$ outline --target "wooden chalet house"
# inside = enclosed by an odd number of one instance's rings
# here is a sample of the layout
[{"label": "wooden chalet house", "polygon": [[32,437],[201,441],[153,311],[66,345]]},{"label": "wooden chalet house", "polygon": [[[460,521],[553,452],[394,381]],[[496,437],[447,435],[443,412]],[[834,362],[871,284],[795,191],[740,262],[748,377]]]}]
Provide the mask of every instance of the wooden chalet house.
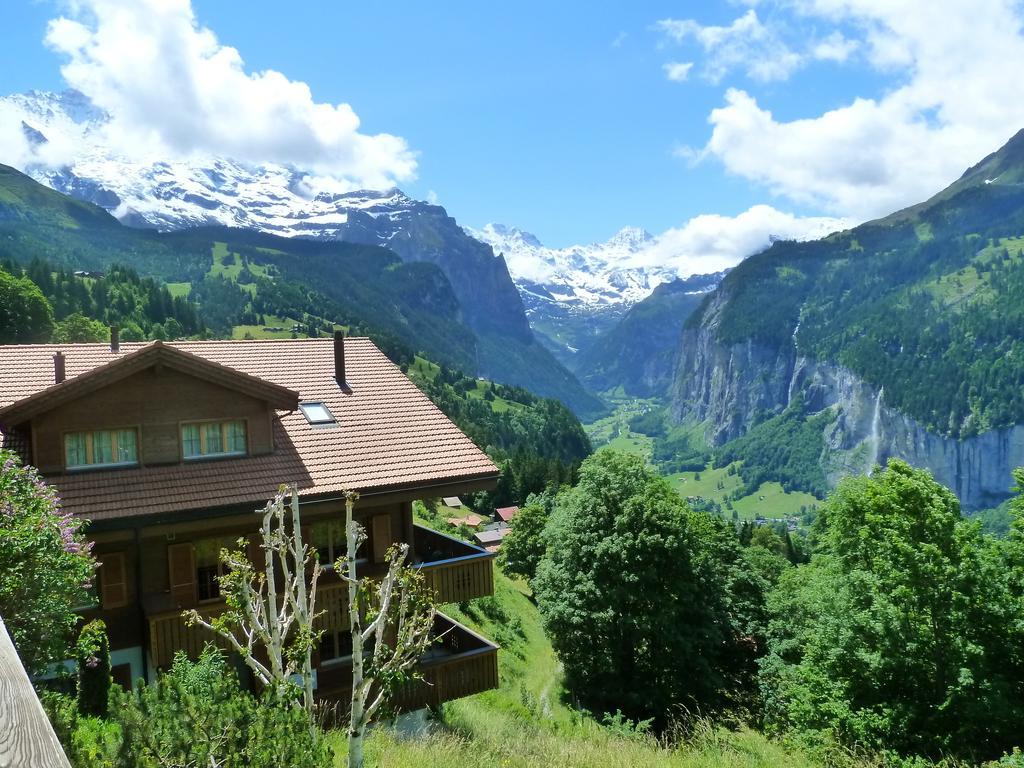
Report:
[{"label": "wooden chalet house", "polygon": [[[366,338],[354,338],[118,344],[115,328],[112,343],[0,346],[0,441],[33,465],[58,489],[64,508],[86,520],[99,567],[94,604],[80,609],[84,619],[103,618],[108,628],[116,677],[124,683],[140,677],[150,680],[182,649],[194,657],[214,636],[202,627],[186,627],[181,610],[193,607],[211,616],[224,608],[218,587],[219,549],[245,535],[254,544],[261,519],[256,513],[284,482],[299,488],[305,537],[319,549],[322,562],[331,564],[345,549],[343,490],[360,492],[355,512],[369,535],[360,552],[361,574],[372,575],[394,541],[408,542],[419,567],[443,604],[493,594],[492,554],[413,523],[412,502],[495,487],[498,468]],[[441,614],[436,625],[441,640],[421,662],[425,681],[405,693],[404,708],[415,708],[475,693],[498,685],[496,646]],[[321,579],[319,597],[324,635],[316,656],[318,694],[326,698],[347,696],[350,664],[345,588],[330,569]]]}]

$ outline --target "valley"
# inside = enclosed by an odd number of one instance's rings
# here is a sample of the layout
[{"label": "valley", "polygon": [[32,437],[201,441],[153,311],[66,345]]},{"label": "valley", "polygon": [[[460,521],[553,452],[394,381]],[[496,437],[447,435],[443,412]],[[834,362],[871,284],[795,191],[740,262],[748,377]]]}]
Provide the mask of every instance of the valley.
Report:
[{"label": "valley", "polygon": [[216,3],[211,0],[10,0],[0,11],[0,655],[0,762],[13,768],[476,768],[1024,768],[1024,78],[1024,6],[1021,1],[665,4],[463,4]]},{"label": "valley", "polygon": [[[788,523],[805,528],[821,503],[820,498],[804,491],[784,489],[777,480],[764,480],[753,489],[747,488],[741,473],[742,458],[716,467],[712,460],[698,469],[670,471],[672,467],[660,470],[674,489],[691,504],[733,521],[768,521],[778,523]],[[630,453],[657,467],[654,460],[656,444],[662,440],[698,434],[700,430],[692,428],[651,428],[652,420],[643,418],[646,414],[655,416],[654,425],[664,418],[664,403],[656,399],[635,399],[619,394],[614,400],[616,407],[611,415],[584,425],[595,450],[605,449]],[[638,431],[635,427],[659,434],[653,435]]]}]

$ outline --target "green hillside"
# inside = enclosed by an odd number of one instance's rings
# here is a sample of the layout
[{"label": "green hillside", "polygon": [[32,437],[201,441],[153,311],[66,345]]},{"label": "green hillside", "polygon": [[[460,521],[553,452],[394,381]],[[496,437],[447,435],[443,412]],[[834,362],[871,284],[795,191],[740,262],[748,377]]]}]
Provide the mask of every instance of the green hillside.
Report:
[{"label": "green hillside", "polygon": [[[722,283],[725,305],[716,321],[718,341],[728,345],[754,340],[778,348],[794,342],[801,354],[845,365],[874,387],[885,387],[885,402],[941,433],[959,438],[1024,421],[1024,259],[1021,254],[1024,231],[1024,187],[1019,182],[1024,136],[1019,136],[930,202],[812,243],[781,242],[740,264]],[[693,329],[707,320],[699,310],[687,323]]]},{"label": "green hillside", "polygon": [[679,279],[659,285],[647,298],[633,306],[619,322],[588,345],[571,365],[584,384],[594,391],[602,392],[621,386],[627,395],[638,397],[664,396],[668,391],[673,374],[680,333],[686,320],[700,305],[704,295],[701,291],[711,282],[705,276],[684,281]]},{"label": "green hillside", "polygon": [[0,164],[0,222],[16,221],[38,223],[51,227],[70,229],[98,228],[112,230],[119,228],[119,223],[103,209],[56,193],[10,167]]},{"label": "green hillside", "polygon": [[[386,727],[374,729],[367,742],[368,764],[390,768],[465,768],[534,768],[539,765],[578,768],[799,768],[819,765],[805,754],[788,749],[747,728],[733,730],[701,722],[685,739],[671,745],[625,723],[602,723],[567,706],[558,661],[541,625],[539,613],[524,582],[512,580],[495,570],[495,597],[476,600],[462,606],[444,606],[443,611],[499,643],[500,688],[446,704],[428,732],[411,740]],[[342,732],[334,732],[330,741],[337,751],[335,765],[344,766],[345,742]]]},{"label": "green hillside", "polygon": [[[386,334],[412,350],[453,367],[519,383],[561,399],[582,414],[596,414],[603,406],[538,342],[522,338],[521,328],[505,336],[492,322],[478,335],[467,325],[463,308],[442,268],[428,262],[405,262],[390,249],[347,242],[291,239],[234,228],[207,227],[168,233],[124,227],[102,209],[57,193],[7,166],[0,166],[0,261],[25,266],[38,258],[58,269],[104,272],[118,264],[174,288],[172,296],[187,297],[197,303],[205,325],[217,336],[281,335],[263,328],[299,326],[328,329],[334,324]],[[490,370],[477,371],[488,360]]]},{"label": "green hillside", "polygon": [[[616,409],[611,415],[587,424],[586,430],[595,448],[622,451],[638,455],[657,466],[680,495],[723,516],[741,520],[797,518],[816,508],[824,491],[817,496],[804,491],[805,483],[793,480],[819,471],[815,460],[808,460],[800,446],[804,444],[803,436],[794,434],[787,426],[782,432],[774,421],[748,436],[713,451],[703,444],[700,428],[670,424],[664,407],[658,399],[633,399],[618,397]],[[812,432],[812,437],[820,442],[820,432]]]}]

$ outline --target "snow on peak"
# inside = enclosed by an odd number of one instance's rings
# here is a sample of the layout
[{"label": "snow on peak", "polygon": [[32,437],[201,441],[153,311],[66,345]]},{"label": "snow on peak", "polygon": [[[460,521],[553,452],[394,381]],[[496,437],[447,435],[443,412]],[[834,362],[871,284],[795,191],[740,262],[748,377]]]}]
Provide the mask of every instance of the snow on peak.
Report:
[{"label": "snow on peak", "polygon": [[674,271],[656,266],[643,266],[632,262],[655,239],[643,229],[632,227],[622,229],[606,242],[557,248],[546,247],[533,235],[518,228],[490,223],[479,229],[465,228],[468,234],[490,245],[496,254],[503,255],[512,276],[524,295],[546,295],[559,302],[592,307],[634,303],[646,297],[659,284],[674,278]]},{"label": "snow on peak", "polygon": [[128,158],[121,155],[103,130],[109,116],[94,107],[82,93],[72,90],[56,93],[34,91],[0,98],[0,151],[7,153],[0,160],[17,166],[33,178],[59,191],[100,205],[126,223],[168,230],[201,225],[221,225],[250,228],[285,236],[335,237],[354,211],[397,223],[419,204],[395,187],[382,190],[357,189],[331,178],[315,177],[279,164],[254,165],[225,158],[198,154],[168,161],[165,157]]}]

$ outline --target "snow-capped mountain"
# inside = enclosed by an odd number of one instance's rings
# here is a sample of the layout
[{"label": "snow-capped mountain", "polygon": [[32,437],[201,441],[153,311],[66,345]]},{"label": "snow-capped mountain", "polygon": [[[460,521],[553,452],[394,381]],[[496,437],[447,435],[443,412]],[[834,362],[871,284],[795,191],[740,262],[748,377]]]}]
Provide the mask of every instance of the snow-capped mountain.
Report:
[{"label": "snow-capped mountain", "polygon": [[539,394],[558,397],[585,412],[599,406],[566,369],[535,339],[520,296],[504,262],[488,245],[468,236],[443,207],[412,199],[399,190],[368,191],[347,188],[337,181],[312,176],[285,165],[255,165],[202,154],[175,156],[159,146],[122,148],[111,120],[76,91],[57,93],[34,92],[0,98],[0,163],[9,164],[58,191],[100,205],[128,225],[168,230],[207,225],[242,227],[283,236],[332,239],[388,247],[405,261],[434,263],[444,272],[458,301],[458,312],[477,338],[477,374],[507,383],[527,386]]},{"label": "snow-capped mountain", "polygon": [[208,224],[250,228],[286,236],[337,237],[352,210],[363,211],[374,217],[397,219],[410,216],[415,202],[396,188],[382,191],[351,190],[280,165],[253,166],[218,157],[198,155],[182,160],[169,160],[157,151],[152,157],[125,156],[119,152],[106,131],[107,117],[77,91],[58,93],[33,92],[0,98],[0,124],[20,124],[28,152],[20,164],[31,177],[61,192],[101,205],[127,224],[168,230]]},{"label": "snow-capped mountain", "polygon": [[502,254],[529,310],[542,303],[556,302],[582,312],[600,311],[618,305],[631,305],[647,297],[657,285],[675,278],[675,271],[666,267],[642,265],[637,259],[656,239],[640,228],[626,227],[604,243],[555,248],[546,247],[533,235],[520,229],[499,224],[488,224],[479,230],[466,229],[470,235],[492,246],[495,252]]}]

